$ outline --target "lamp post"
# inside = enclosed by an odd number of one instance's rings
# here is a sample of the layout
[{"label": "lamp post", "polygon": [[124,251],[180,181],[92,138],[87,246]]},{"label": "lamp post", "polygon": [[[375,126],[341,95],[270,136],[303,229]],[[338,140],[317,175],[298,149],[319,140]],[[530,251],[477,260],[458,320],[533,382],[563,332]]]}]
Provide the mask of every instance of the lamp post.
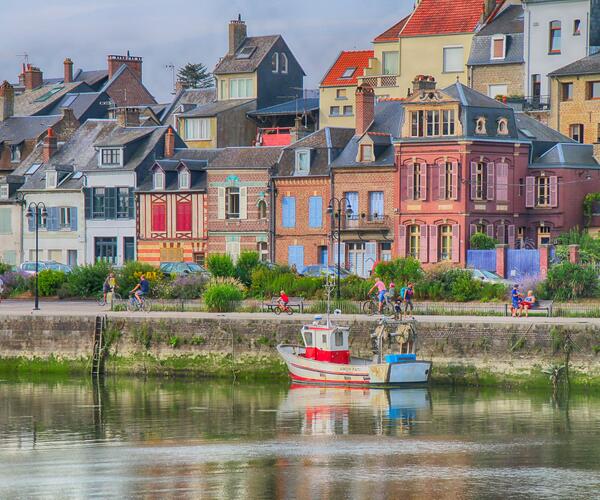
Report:
[{"label": "lamp post", "polygon": [[[337,287],[336,296],[338,300],[341,298],[340,275],[341,249],[341,217],[345,207],[345,214],[350,217],[353,213],[350,203],[346,197],[337,198],[333,196],[329,201],[326,214],[333,215],[334,223],[337,216],[337,239],[338,243],[337,254],[337,270],[336,268],[337,277],[336,281]],[[335,229],[332,225],[332,241],[335,236]]]},{"label": "lamp post", "polygon": [[47,211],[44,202],[31,202],[28,206],[26,216],[28,220],[33,220],[35,227],[35,249],[36,253],[35,268],[35,285],[34,306],[34,310],[39,310],[39,292],[38,285],[39,263],[39,226],[41,221],[47,217]]}]

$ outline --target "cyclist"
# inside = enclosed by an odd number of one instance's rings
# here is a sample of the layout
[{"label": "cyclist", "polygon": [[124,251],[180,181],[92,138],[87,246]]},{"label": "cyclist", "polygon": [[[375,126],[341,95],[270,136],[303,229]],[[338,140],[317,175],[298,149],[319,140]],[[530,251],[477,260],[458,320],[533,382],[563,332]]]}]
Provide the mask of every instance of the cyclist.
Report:
[{"label": "cyclist", "polygon": [[387,297],[389,302],[392,306],[394,310],[394,315],[397,320],[398,314],[402,315],[402,300],[396,289],[394,282],[390,282],[389,289],[387,293]]},{"label": "cyclist", "polygon": [[409,284],[401,289],[401,297],[404,303],[404,316],[408,319],[408,311],[410,307],[411,318],[414,319],[413,301],[414,292],[413,283],[407,283]]},{"label": "cyclist", "polygon": [[130,292],[133,293],[140,306],[142,303],[142,297],[149,294],[150,290],[150,285],[143,274],[141,274],[139,283],[134,287],[134,289]]},{"label": "cyclist", "polygon": [[289,299],[289,298],[283,289],[282,291],[281,289],[280,294],[278,300],[277,299],[278,306],[282,311],[286,311],[288,307]]},{"label": "cyclist", "polygon": [[369,296],[377,287],[378,293],[378,312],[380,313],[382,312],[383,304],[385,300],[386,294],[386,287],[383,281],[379,277],[375,283],[368,292]]},{"label": "cyclist", "polygon": [[112,271],[107,277],[104,282],[103,285],[103,298],[105,304],[106,302],[108,293],[113,293],[117,287],[115,275]]}]

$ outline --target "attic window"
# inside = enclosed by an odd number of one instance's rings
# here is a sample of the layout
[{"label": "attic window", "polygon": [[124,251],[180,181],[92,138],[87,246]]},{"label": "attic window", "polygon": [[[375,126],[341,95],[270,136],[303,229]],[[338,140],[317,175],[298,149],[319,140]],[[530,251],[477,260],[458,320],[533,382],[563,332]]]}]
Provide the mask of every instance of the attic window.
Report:
[{"label": "attic window", "polygon": [[346,69],[342,75],[341,78],[346,79],[352,78],[357,68],[355,67],[348,67],[350,68],[346,68]]},{"label": "attic window", "polygon": [[58,172],[54,170],[48,170],[46,173],[46,189],[49,189],[56,188],[58,183]]},{"label": "attic window", "polygon": [[100,166],[111,167],[118,166],[122,166],[122,150],[119,148],[102,148],[100,151]]},{"label": "attic window", "polygon": [[297,150],[295,157],[295,175],[308,175],[310,171],[310,150]]},{"label": "attic window", "polygon": [[363,162],[369,162],[373,161],[373,145],[371,144],[364,144],[360,145],[360,161]]},{"label": "attic window", "polygon": [[237,53],[236,58],[237,59],[249,59],[252,55],[256,49],[256,47],[252,46],[248,46],[243,48]]},{"label": "attic window", "polygon": [[14,163],[16,162],[20,162],[21,158],[21,147],[20,143],[15,145],[11,145],[10,148],[10,161]]},{"label": "attic window", "polygon": [[532,132],[527,129],[520,129],[520,132],[524,135],[529,138],[535,138],[535,136]]},{"label": "attic window", "polygon": [[185,168],[179,171],[178,182],[179,189],[189,189],[190,187],[190,172],[186,169]]},{"label": "attic window", "polygon": [[25,173],[25,175],[32,175],[40,168],[41,164],[42,163],[34,163],[29,167]]},{"label": "attic window", "polygon": [[497,133],[500,135],[507,135],[508,133],[508,120],[505,118],[500,118],[498,122]]},{"label": "attic window", "polygon": [[158,190],[163,190],[165,186],[165,176],[163,171],[161,170],[156,170],[153,175],[153,189]]},{"label": "attic window", "polygon": [[282,52],[280,55],[280,67],[281,73],[286,74],[288,73],[288,59],[286,54]]},{"label": "attic window", "polygon": [[505,59],[506,49],[506,39],[505,35],[495,35],[492,37],[491,52],[491,60]]},{"label": "attic window", "polygon": [[485,117],[478,117],[476,121],[475,133],[478,134],[486,134],[486,121]]}]

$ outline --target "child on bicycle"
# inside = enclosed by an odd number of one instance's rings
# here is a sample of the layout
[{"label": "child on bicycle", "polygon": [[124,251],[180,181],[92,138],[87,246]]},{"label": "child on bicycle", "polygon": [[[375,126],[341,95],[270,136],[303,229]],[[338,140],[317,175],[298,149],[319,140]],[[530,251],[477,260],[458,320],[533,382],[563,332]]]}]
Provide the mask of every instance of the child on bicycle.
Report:
[{"label": "child on bicycle", "polygon": [[280,295],[277,301],[279,307],[282,311],[286,311],[288,306],[289,301],[289,297],[287,295],[284,290],[280,290]]}]

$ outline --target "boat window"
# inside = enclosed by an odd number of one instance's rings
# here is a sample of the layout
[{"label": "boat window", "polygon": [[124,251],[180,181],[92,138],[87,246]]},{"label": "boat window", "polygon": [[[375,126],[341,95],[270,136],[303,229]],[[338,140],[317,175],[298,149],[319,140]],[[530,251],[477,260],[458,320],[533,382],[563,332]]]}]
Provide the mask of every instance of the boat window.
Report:
[{"label": "boat window", "polygon": [[337,331],[335,334],[335,346],[338,347],[343,346],[343,332],[341,331]]},{"label": "boat window", "polygon": [[308,347],[313,345],[313,336],[312,332],[308,331],[306,331],[305,333],[304,331],[305,345]]},{"label": "boat window", "polygon": [[322,343],[325,347],[327,344],[327,336],[328,335],[324,334],[322,336]]}]

